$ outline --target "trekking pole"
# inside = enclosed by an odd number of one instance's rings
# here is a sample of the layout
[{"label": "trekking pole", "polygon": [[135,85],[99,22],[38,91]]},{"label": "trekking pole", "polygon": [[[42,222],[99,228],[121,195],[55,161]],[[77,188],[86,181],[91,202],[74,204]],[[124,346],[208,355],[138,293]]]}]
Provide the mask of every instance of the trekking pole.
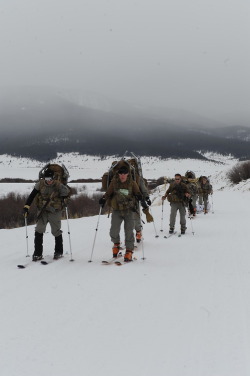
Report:
[{"label": "trekking pole", "polygon": [[28,247],[28,238],[27,223],[27,216],[24,216],[25,222],[26,236],[26,243],[27,253],[26,257],[30,257]]},{"label": "trekking pole", "polygon": [[90,258],[88,262],[92,262],[92,258],[95,244],[97,234],[99,223],[101,213],[102,209],[102,207],[101,205],[98,217],[98,219],[95,231],[96,231],[95,234],[93,244]]},{"label": "trekking pole", "polygon": [[211,195],[212,203],[212,214],[214,214],[214,210],[213,201],[213,195]]},{"label": "trekking pole", "polygon": [[[70,230],[69,223],[68,212],[68,208],[69,207],[65,206],[66,217],[67,221],[68,233],[69,239],[70,251],[71,257],[70,261],[74,261],[74,259],[72,257],[72,252],[71,241]],[[68,253],[67,251],[66,253]]]},{"label": "trekking pole", "polygon": [[[145,258],[144,249],[144,244],[143,235],[141,240],[142,248],[142,260],[143,260],[147,259]],[[141,228],[143,228],[142,224],[141,211],[141,204],[139,204],[139,212],[140,216]]]},{"label": "trekking pole", "polygon": [[194,231],[193,226],[192,219],[193,218],[189,217],[191,225],[191,230],[193,235],[194,235]]},{"label": "trekking pole", "polygon": [[163,232],[163,212],[164,200],[162,200],[162,210],[161,223],[161,227],[160,231]]},{"label": "trekking pole", "polygon": [[[153,224],[155,232],[155,237],[158,238],[159,236],[157,233],[157,232],[154,220],[153,219]],[[150,210],[152,216],[153,218],[151,207]]]}]

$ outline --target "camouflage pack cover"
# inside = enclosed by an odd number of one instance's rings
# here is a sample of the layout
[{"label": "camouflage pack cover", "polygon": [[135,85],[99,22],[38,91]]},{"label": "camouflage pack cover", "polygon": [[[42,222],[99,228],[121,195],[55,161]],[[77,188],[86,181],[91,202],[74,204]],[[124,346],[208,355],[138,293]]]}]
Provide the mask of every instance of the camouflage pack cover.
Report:
[{"label": "camouflage pack cover", "polygon": [[54,171],[55,175],[55,179],[61,182],[62,184],[67,185],[69,177],[69,173],[67,169],[64,164],[61,165],[57,164],[53,164],[47,163],[39,172],[39,180],[43,178],[44,178],[44,172],[48,169]]},{"label": "camouflage pack cover", "polygon": [[[112,162],[112,164],[108,172],[105,172],[102,177],[102,191],[106,191],[111,181],[118,171],[122,166],[126,166],[131,174],[131,171],[133,168],[127,160],[123,159],[119,160],[121,161],[116,161]],[[133,173],[132,176],[133,178]]]}]

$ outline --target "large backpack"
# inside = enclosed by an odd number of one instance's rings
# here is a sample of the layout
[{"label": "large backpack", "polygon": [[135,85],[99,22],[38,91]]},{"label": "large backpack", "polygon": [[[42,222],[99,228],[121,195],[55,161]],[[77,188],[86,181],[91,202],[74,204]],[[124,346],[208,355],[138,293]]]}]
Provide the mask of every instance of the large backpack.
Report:
[{"label": "large backpack", "polygon": [[140,160],[138,157],[136,157],[132,152],[133,158],[127,159],[126,160],[124,156],[121,160],[113,162],[108,172],[105,172],[102,177],[102,191],[106,191],[111,181],[115,175],[122,166],[126,166],[129,170],[133,180],[139,185],[140,180],[140,176],[142,178],[147,188],[148,185],[147,180],[143,178],[142,174],[142,170]]},{"label": "large backpack", "polygon": [[130,174],[131,172],[131,166],[128,161],[124,160],[126,159],[121,159],[120,161],[116,161],[112,162],[111,166],[108,171],[109,172],[105,172],[102,177],[102,191],[106,191],[108,188],[110,184],[110,183],[115,175],[122,166],[126,166],[129,170]]},{"label": "large backpack", "polygon": [[185,177],[191,179],[195,179],[196,177],[194,172],[190,170],[189,170],[185,173]]},{"label": "large backpack", "polygon": [[55,179],[61,182],[62,184],[67,185],[69,177],[69,173],[67,169],[63,163],[61,166],[57,164],[53,164],[47,163],[39,172],[39,180],[43,178],[44,178],[44,174],[47,169],[48,169],[52,170],[55,174]]},{"label": "large backpack", "polygon": [[[55,180],[58,181],[63,184],[66,185],[69,191],[67,198],[69,199],[72,193],[72,191],[70,187],[69,187],[67,183],[68,183],[69,173],[66,167],[65,167],[63,163],[61,166],[57,164],[52,164],[48,163],[40,170],[38,175],[39,181],[45,177],[45,171],[48,169],[52,170],[54,172]],[[39,191],[39,193],[35,199],[35,203],[38,207],[41,202],[41,195]]]}]

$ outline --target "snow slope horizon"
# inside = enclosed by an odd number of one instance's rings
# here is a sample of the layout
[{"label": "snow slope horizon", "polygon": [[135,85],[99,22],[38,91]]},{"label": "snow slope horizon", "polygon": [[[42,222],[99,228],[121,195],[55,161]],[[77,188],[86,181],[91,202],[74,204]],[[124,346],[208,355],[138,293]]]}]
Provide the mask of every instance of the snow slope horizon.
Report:
[{"label": "snow slope horizon", "polygon": [[[239,161],[231,156],[224,156],[212,153],[205,153],[207,160],[185,159],[163,159],[155,157],[141,157],[142,166],[144,177],[148,179],[157,179],[162,176],[173,177],[175,173],[185,174],[186,170],[191,170],[195,172],[197,176],[206,175],[212,179],[212,183],[218,188],[222,188],[226,179],[226,172]],[[70,175],[69,181],[82,178],[89,179],[101,179],[103,173],[109,169],[113,161],[118,159],[116,155],[104,158],[97,156],[81,155],[77,153],[71,153],[61,154],[59,153],[56,159],[49,161],[52,163],[64,164],[69,171]],[[0,155],[0,179],[7,178],[22,178],[34,180],[38,179],[38,174],[41,168],[44,167],[44,163],[37,161],[25,158],[14,157],[6,155]],[[18,192],[21,186],[20,183],[1,183],[1,197],[11,191]],[[22,193],[28,193],[33,187],[35,183],[22,183]],[[80,187],[86,184],[77,184]]]}]

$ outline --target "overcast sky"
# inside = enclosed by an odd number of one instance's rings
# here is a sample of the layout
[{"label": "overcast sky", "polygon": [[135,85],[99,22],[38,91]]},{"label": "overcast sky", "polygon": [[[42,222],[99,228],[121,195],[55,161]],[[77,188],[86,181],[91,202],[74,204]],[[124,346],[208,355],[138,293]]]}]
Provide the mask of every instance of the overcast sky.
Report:
[{"label": "overcast sky", "polygon": [[250,125],[250,73],[250,0],[0,0],[0,36],[1,56],[0,85],[43,85],[72,88],[96,92],[114,98],[140,104],[142,103],[190,110],[217,119],[227,119],[230,114],[239,122],[248,119]]}]

